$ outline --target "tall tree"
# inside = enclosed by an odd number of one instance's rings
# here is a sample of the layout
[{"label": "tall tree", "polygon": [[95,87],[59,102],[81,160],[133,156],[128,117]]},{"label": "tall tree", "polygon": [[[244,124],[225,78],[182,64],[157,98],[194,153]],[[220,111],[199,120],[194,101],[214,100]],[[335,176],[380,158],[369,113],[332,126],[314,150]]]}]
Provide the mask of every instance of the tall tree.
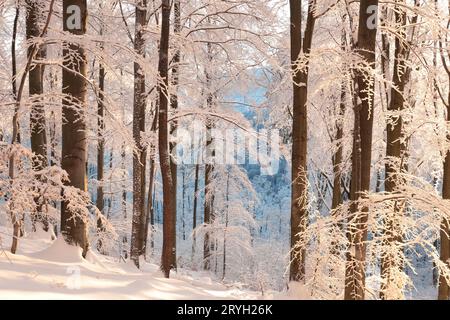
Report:
[{"label": "tall tree", "polygon": [[[12,43],[11,47],[12,69],[12,93],[16,103],[14,107],[13,124],[13,135],[11,143],[16,145],[16,143],[20,144],[20,129],[18,115],[19,117],[19,110],[20,105],[18,101],[17,82],[17,64],[16,49],[17,35],[18,23],[20,15],[20,7],[18,2],[15,9],[15,16],[13,24]],[[11,253],[15,254],[18,246],[18,239],[20,235],[21,223],[21,219],[15,215],[15,214],[11,209],[11,219],[13,227],[13,237],[11,247]],[[14,178],[15,168],[15,159],[14,155],[11,155],[9,163],[9,177],[12,183]],[[14,202],[11,200],[12,206],[14,206]]]},{"label": "tall tree", "polygon": [[[134,94],[133,117],[133,136],[135,144],[135,149],[133,153],[133,209],[132,228],[130,257],[137,267],[139,267],[139,258],[143,253],[143,248],[144,240],[142,239],[144,224],[146,222],[145,215],[145,177],[146,151],[141,141],[141,133],[145,131],[145,111],[146,107],[145,74],[143,67],[140,62],[134,62]],[[134,49],[137,55],[145,58],[145,39],[144,35],[147,22],[147,0],[139,0],[135,9],[135,26]]]},{"label": "tall tree", "polygon": [[[354,138],[352,168],[352,183],[351,198],[354,202],[359,199],[362,193],[369,190],[370,186],[372,149],[373,113],[374,94],[373,96],[374,83],[373,76],[365,74],[360,70],[356,70],[356,81],[355,93],[357,97],[355,100],[355,117]],[[351,230],[350,234],[351,247],[355,249],[347,254],[347,260],[345,283],[345,299],[351,300],[356,299],[364,299],[365,293],[365,262],[366,250],[365,239],[367,239],[367,225],[368,215],[367,210],[363,208],[364,214],[359,216],[354,223],[356,227]],[[377,22],[378,0],[360,0],[358,34],[356,51],[367,64],[373,69],[375,68],[375,51],[377,28]],[[356,207],[351,211],[357,211]]]},{"label": "tall tree", "polygon": [[[63,120],[62,129],[62,158],[61,163],[62,167],[68,174],[69,180],[68,184],[83,191],[87,191],[86,167],[87,159],[87,142],[85,113],[87,93],[87,60],[85,50],[80,44],[72,42],[65,42],[63,50],[64,62],[62,85],[62,92],[64,96],[62,111]],[[89,249],[86,218],[81,217],[67,200],[62,202],[61,211],[61,232],[68,244],[82,247],[84,257]],[[63,0],[63,27],[64,31],[76,36],[82,36],[86,33],[87,23],[87,0]]]},{"label": "tall tree", "polygon": [[[176,112],[178,108],[178,94],[177,92],[179,80],[179,72],[181,56],[180,50],[177,46],[172,61],[173,64],[171,69],[172,75],[172,79],[173,93],[170,97],[170,101],[172,112]],[[181,30],[181,9],[180,0],[174,0],[173,4],[174,10],[174,32],[175,36],[178,36]],[[173,183],[174,188],[172,192],[173,197],[173,201],[177,207],[177,164],[174,159],[174,157],[171,157],[171,172]],[[171,129],[171,133],[174,133],[177,129],[177,122],[172,120]],[[172,264],[176,266],[176,251],[172,251]],[[170,144],[170,151],[175,153],[175,145],[172,141]],[[173,235],[175,240],[176,242],[176,235]],[[174,247],[176,250],[176,243]]]},{"label": "tall tree", "polygon": [[[37,97],[36,101],[32,102],[30,117],[31,148],[35,156],[33,163],[34,170],[39,171],[48,166],[46,125],[44,105],[39,100],[39,95],[44,94],[44,64],[38,63],[31,68],[29,72],[29,92],[30,98]],[[33,0],[27,0],[26,36],[28,40],[33,40],[41,35],[40,24],[44,18],[41,9],[41,5],[39,1]],[[37,213],[32,221],[35,228],[37,222],[41,222],[43,229],[48,232],[48,222],[42,211],[44,203],[39,202],[42,200],[37,197],[35,200],[37,208]],[[42,60],[46,58],[46,46],[40,46],[35,55],[35,60]],[[28,55],[32,54],[32,47],[28,47]]]},{"label": "tall tree", "polygon": [[158,133],[160,163],[163,186],[163,247],[161,261],[161,268],[166,278],[170,277],[170,270],[176,268],[175,262],[173,258],[176,251],[176,205],[173,201],[174,180],[172,176],[169,143],[169,126],[168,122],[169,102],[169,92],[168,87],[169,85],[168,72],[169,39],[170,35],[170,14],[171,8],[169,0],[162,0],[161,35],[159,54],[159,64],[158,69],[161,83],[158,85],[159,101],[159,135]]},{"label": "tall tree", "polygon": [[192,260],[193,260],[195,256],[196,244],[196,233],[197,223],[198,201],[199,181],[199,175],[200,165],[197,163],[195,166],[194,188],[193,207],[193,213],[192,228],[193,232],[192,253]]},{"label": "tall tree", "polygon": [[[150,148],[150,155],[149,176],[149,180],[147,200],[146,215],[146,221],[144,225],[143,232],[143,243],[144,256],[147,251],[147,241],[149,232],[149,222],[152,228],[151,233],[151,246],[153,250],[153,231],[154,221],[153,217],[154,213],[154,194],[156,175],[156,171],[155,150],[152,148]],[[155,103],[154,116],[151,131],[156,133],[158,121],[158,107],[159,103]]]},{"label": "tall tree", "polygon": [[[99,212],[103,213],[104,209],[104,169],[105,147],[105,139],[104,135],[105,127],[104,117],[105,113],[104,97],[105,83],[105,68],[103,62],[100,62],[99,68],[98,81],[99,81],[97,111],[97,135],[98,139],[97,146],[97,179],[98,185],[97,190],[96,205]],[[101,233],[105,230],[101,218],[97,218],[97,231]],[[103,245],[101,237],[97,244],[99,252],[103,252]],[[103,21],[101,21],[100,36],[102,36],[104,32],[104,26]],[[100,10],[102,10],[102,5],[100,5]],[[103,45],[101,45],[101,50],[103,50]]]},{"label": "tall tree", "polygon": [[[213,128],[213,120],[207,117],[206,122],[206,148],[205,171],[204,183],[205,185],[204,208],[204,224],[207,226],[214,222],[214,203],[213,180],[213,173],[214,169],[213,160],[215,153],[213,141],[211,132]],[[211,231],[207,230],[204,235],[203,254],[203,270],[211,270],[212,263],[211,258],[212,252],[214,249],[214,242]],[[208,41],[207,48],[208,60],[209,64],[206,69],[205,73],[207,90],[209,91],[207,94],[207,105],[208,111],[212,111],[214,98],[211,87],[211,73],[208,69],[212,62],[212,44]]]},{"label": "tall tree", "polygon": [[[409,81],[410,75],[410,69],[407,64],[409,57],[411,44],[414,30],[411,35],[411,40],[407,36],[407,16],[406,11],[402,5],[406,5],[404,0],[399,0],[394,12],[397,32],[395,38],[394,67],[392,81],[393,85],[388,106],[388,111],[393,113],[388,121],[387,128],[387,135],[386,154],[387,158],[386,167],[385,192],[392,192],[398,191],[400,186],[404,183],[400,174],[407,170],[407,144],[404,134],[404,120],[401,113],[405,108],[405,88]],[[400,223],[405,206],[405,201],[395,201],[393,206],[394,214],[390,219],[386,219],[384,228],[385,230],[386,244],[388,252],[384,254],[381,260],[381,267],[382,285],[379,296],[383,299],[387,299],[391,298],[388,292],[393,292],[392,287],[395,283],[395,269],[404,267],[397,262],[393,255],[394,251],[388,248],[391,246],[395,246],[402,242],[402,238]],[[414,26],[417,21],[417,15],[415,15],[410,23]],[[416,0],[416,6],[419,0]]]},{"label": "tall tree", "polygon": [[[450,221],[444,218],[441,224],[440,239],[440,260],[447,264],[450,268]],[[439,50],[442,63],[448,79],[448,91],[447,102],[443,99],[442,101],[446,108],[446,120],[450,122],[450,68],[448,60],[448,56],[445,52],[444,45],[448,45],[447,35],[444,42],[441,38],[439,44]],[[450,199],[450,151],[446,151],[443,167],[442,197],[445,199]],[[450,285],[442,273],[439,277],[438,296],[438,300],[446,300],[450,299]],[[448,3],[448,10],[450,15],[450,0]],[[447,133],[447,141],[450,141],[450,135]],[[447,23],[448,27],[450,24],[450,18]]]},{"label": "tall tree", "polygon": [[[306,227],[308,218],[307,203],[308,182],[307,171],[307,140],[308,136],[307,117],[308,80],[309,70],[309,55],[311,51],[312,41],[316,18],[315,15],[316,0],[309,0],[308,5],[308,11],[305,31],[303,38],[301,29],[302,19],[302,0],[290,0],[290,6],[291,24],[290,28],[291,50],[291,58],[293,73],[293,110],[292,145],[292,183],[291,206],[291,248],[290,281],[305,281],[305,248],[299,248],[298,244],[301,240],[301,236],[304,232]],[[299,67],[299,59],[306,58],[306,64],[301,70]]]}]

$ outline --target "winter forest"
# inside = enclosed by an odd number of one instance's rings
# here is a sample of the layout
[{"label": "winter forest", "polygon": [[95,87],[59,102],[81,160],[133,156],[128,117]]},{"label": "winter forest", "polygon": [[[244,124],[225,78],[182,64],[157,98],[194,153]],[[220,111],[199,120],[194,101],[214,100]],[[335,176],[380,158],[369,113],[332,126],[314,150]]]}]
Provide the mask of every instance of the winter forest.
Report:
[{"label": "winter forest", "polygon": [[448,300],[450,296],[450,1],[435,0],[0,0],[0,257],[0,299],[247,299],[396,300],[411,299]]}]

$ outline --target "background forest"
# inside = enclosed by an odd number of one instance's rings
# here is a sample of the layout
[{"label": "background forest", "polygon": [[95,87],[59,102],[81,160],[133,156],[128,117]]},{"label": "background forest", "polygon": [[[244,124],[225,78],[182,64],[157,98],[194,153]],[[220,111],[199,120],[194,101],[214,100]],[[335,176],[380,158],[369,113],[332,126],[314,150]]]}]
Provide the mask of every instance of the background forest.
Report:
[{"label": "background forest", "polygon": [[[55,276],[64,280],[65,268],[80,267],[81,274],[110,276],[112,268],[133,281],[121,294],[142,298],[134,293],[143,290],[145,298],[212,298],[205,285],[220,289],[216,297],[320,299],[450,299],[450,38],[450,1],[438,0],[117,0],[0,0],[0,297],[23,290],[19,276],[33,272],[48,280],[34,280],[56,297],[46,282],[56,281],[56,294],[74,295],[78,291],[64,291]],[[154,286],[174,286],[170,294]],[[121,296],[110,287],[111,298]],[[92,297],[105,297],[93,289]],[[92,288],[102,280],[92,280]]]}]

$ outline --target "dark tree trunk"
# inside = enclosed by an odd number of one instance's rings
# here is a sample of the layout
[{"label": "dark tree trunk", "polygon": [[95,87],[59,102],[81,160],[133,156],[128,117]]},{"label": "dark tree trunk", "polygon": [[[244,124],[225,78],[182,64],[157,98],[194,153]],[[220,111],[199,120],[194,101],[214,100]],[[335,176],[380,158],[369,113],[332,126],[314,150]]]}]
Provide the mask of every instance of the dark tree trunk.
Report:
[{"label": "dark tree trunk", "polygon": [[[11,51],[12,59],[12,94],[17,103],[17,71],[16,50],[17,32],[18,22],[20,14],[20,7],[18,3],[16,5],[15,16],[13,24],[13,30]],[[14,206],[14,199],[10,199],[11,205],[10,204],[11,212],[11,220],[13,227],[13,235],[11,247],[11,253],[15,254],[17,250],[18,245],[18,241],[20,234],[21,224],[22,220],[12,211]],[[20,131],[18,115],[18,109],[19,105],[16,103],[14,112],[13,121],[13,131],[12,144],[20,143]],[[15,163],[14,155],[11,155],[9,163],[9,175],[11,182],[14,179]]]},{"label": "dark tree trunk", "polygon": [[291,248],[290,281],[305,281],[305,257],[306,253],[305,248],[299,246],[302,235],[306,229],[308,217],[307,204],[308,181],[307,172],[307,106],[308,84],[309,63],[307,62],[303,70],[298,70],[297,63],[302,53],[308,57],[311,50],[312,40],[315,23],[314,9],[315,5],[315,0],[310,0],[308,4],[308,12],[303,41],[301,29],[302,19],[302,0],[290,0],[291,27],[290,31],[291,41],[291,59],[293,71],[293,111],[292,152],[292,184],[291,207],[291,235],[290,240]]},{"label": "dark tree trunk", "polygon": [[[99,82],[98,105],[97,134],[98,138],[97,153],[97,179],[98,183],[97,192],[96,205],[98,210],[103,214],[104,210],[104,168],[105,146],[105,140],[104,135],[105,127],[104,116],[105,112],[104,107],[105,74],[104,65],[100,62],[99,71]],[[99,252],[103,253],[103,245],[101,237],[105,229],[100,216],[97,220],[97,230],[100,237],[97,244],[97,248]],[[100,32],[101,36],[103,33],[103,28]]]},{"label": "dark tree trunk", "polygon": [[[149,180],[147,203],[146,216],[146,220],[144,226],[144,233],[143,237],[144,245],[143,244],[144,256],[147,251],[147,243],[149,227],[149,221],[151,224],[151,247],[153,250],[154,244],[153,236],[154,228],[154,217],[153,219],[154,211],[154,200],[155,179],[156,169],[154,149],[151,147],[150,152]],[[159,103],[156,103],[155,106],[153,122],[151,128],[152,132],[156,132],[157,128],[158,122]]]},{"label": "dark tree trunk", "polygon": [[[444,218],[441,224],[440,239],[440,260],[444,262],[450,269],[450,221]],[[448,151],[445,156],[443,167],[443,182],[442,197],[445,199],[450,199],[450,151]],[[443,46],[442,42],[439,43],[440,49],[440,53],[443,65],[448,77],[449,83],[447,102],[446,104],[447,110],[446,120],[450,122],[450,70],[446,61],[444,50],[442,50]],[[438,298],[440,300],[448,300],[450,297],[450,285],[442,274],[439,275]],[[450,135],[447,135],[447,141],[450,141]],[[449,14],[450,12],[450,0],[449,2]]]},{"label": "dark tree trunk", "polygon": [[222,271],[223,269],[222,276],[222,282],[225,278],[226,274],[226,269],[227,259],[226,261],[227,255],[227,231],[229,223],[229,190],[230,178],[230,174],[229,171],[227,175],[226,192],[226,202],[225,223],[224,233],[223,244],[223,260]]},{"label": "dark tree trunk", "polygon": [[170,270],[176,268],[174,257],[176,253],[176,205],[173,201],[174,181],[172,176],[169,143],[169,132],[168,115],[169,109],[168,88],[169,84],[168,73],[168,62],[170,27],[170,13],[171,9],[169,0],[162,0],[161,41],[160,39],[159,62],[159,74],[160,78],[163,83],[158,86],[159,98],[159,150],[161,171],[163,183],[163,247],[161,261],[161,268],[166,278],[170,277]]},{"label": "dark tree trunk", "polygon": [[195,256],[196,242],[196,233],[195,229],[197,228],[197,215],[198,201],[199,181],[199,171],[200,165],[196,163],[195,167],[194,190],[194,196],[193,201],[194,199],[193,208],[193,214],[192,227],[193,233],[192,254],[192,260],[193,260]]},{"label": "dark tree trunk", "polygon": [[183,241],[186,240],[186,230],[185,211],[185,204],[186,188],[185,181],[186,175],[185,168],[184,166],[182,173],[182,200],[181,198],[182,204],[182,222],[181,220],[182,226],[182,237]]},{"label": "dark tree trunk", "polygon": [[[213,175],[214,167],[212,163],[211,163],[214,152],[211,147],[213,143],[211,135],[212,126],[208,122],[206,132],[207,136],[206,145],[207,154],[211,150],[212,157],[210,159],[206,159],[205,170],[205,184],[204,207],[204,226],[209,227],[214,221],[214,215],[213,211],[214,201],[214,193],[212,184],[213,180]],[[209,230],[205,232],[204,238],[203,259],[204,257],[203,266],[204,270],[211,270],[211,256],[214,249],[214,245],[212,237],[212,232]],[[208,98],[209,101],[212,98]]]},{"label": "dark tree trunk", "polygon": [[[143,231],[145,220],[145,182],[146,152],[141,140],[141,133],[145,131],[145,111],[146,107],[145,74],[142,66],[138,62],[134,62],[134,96],[133,119],[133,136],[135,144],[135,149],[133,153],[133,209],[132,228],[130,256],[135,265],[139,268],[139,258],[143,253]],[[141,0],[136,4],[135,15],[135,30],[134,47],[136,54],[145,57],[145,42],[144,35],[147,22],[147,0]]]},{"label": "dark tree trunk", "polygon": [[149,230],[149,225],[151,225],[151,229],[150,233],[151,239],[151,247],[153,250],[153,234],[154,230],[153,229],[154,223],[153,219],[154,211],[154,199],[155,177],[155,172],[156,168],[155,166],[155,162],[153,158],[151,158],[150,161],[149,183],[148,190],[147,206],[145,227],[144,242],[145,254],[147,251],[147,242]]},{"label": "dark tree trunk", "polygon": [[[83,191],[87,191],[86,173],[87,155],[87,144],[85,110],[86,108],[87,86],[86,75],[87,77],[87,61],[84,48],[78,44],[74,43],[64,43],[63,55],[66,57],[72,56],[72,59],[64,59],[63,79],[62,92],[64,96],[62,114],[64,120],[62,126],[62,167],[68,174],[70,181],[70,185]],[[67,243],[81,247],[85,256],[89,247],[86,220],[81,217],[75,212],[71,211],[68,200],[62,202],[61,211],[61,232]],[[63,13],[64,31],[80,36],[86,34],[87,18],[87,0],[63,0]],[[68,7],[76,5],[81,11],[81,25],[73,27],[70,20],[71,16],[68,12]]]},{"label": "dark tree trunk", "polygon": [[[126,169],[126,160],[125,145],[126,144],[122,143],[121,148],[121,169],[123,173],[122,180],[123,178],[122,187],[122,201],[121,201],[123,217],[126,222],[128,217],[127,208],[127,197],[126,178],[127,174],[125,173]],[[121,255],[126,259],[128,258],[128,248],[126,247],[128,243],[128,235],[125,233],[122,238],[122,242],[123,246]]]},{"label": "dark tree trunk", "polygon": [[[388,105],[388,111],[398,113],[404,110],[404,96],[405,87],[408,82],[409,74],[406,64],[408,57],[408,50],[405,44],[407,42],[405,26],[406,26],[406,13],[403,8],[397,7],[395,11],[395,20],[401,29],[397,32],[398,35],[395,39],[395,50],[393,76],[392,81],[395,88],[392,88],[390,101]],[[392,123],[387,123],[386,167],[385,192],[396,192],[402,183],[400,173],[405,170],[406,154],[406,146],[403,135],[403,118],[401,115],[391,116]],[[384,220],[385,240],[384,246],[388,247],[397,244],[402,241],[401,229],[399,224],[404,207],[404,203],[395,201],[393,209],[395,213],[391,219]],[[395,265],[394,261],[395,257],[391,256],[390,251],[383,255],[381,261],[381,271],[382,283],[380,294],[380,299],[387,299],[390,297],[385,292],[395,280],[393,269],[403,267]]]},{"label": "dark tree trunk", "polygon": [[[181,55],[178,48],[175,53],[172,61],[173,65],[171,71],[172,69],[172,83],[174,90],[174,94],[170,96],[170,101],[172,112],[176,112],[178,108],[178,98],[177,91],[179,79],[179,67]],[[173,156],[170,159],[171,172],[173,183],[174,188],[172,192],[173,199],[172,200],[177,207],[177,165]],[[181,29],[180,10],[180,0],[174,0],[174,31],[175,35],[179,34]],[[177,129],[177,122],[172,120],[171,128],[170,130],[172,135]],[[172,264],[176,267],[176,252],[175,249],[172,253]],[[175,151],[175,144],[171,142],[170,145],[170,150],[173,154]],[[176,243],[174,246],[176,250]],[[176,236],[175,239],[176,242]]]},{"label": "dark tree trunk", "polygon": [[[370,187],[371,167],[372,145],[373,113],[373,94],[374,83],[372,75],[369,80],[361,71],[356,70],[356,93],[359,97],[355,101],[355,116],[359,117],[359,121],[355,121],[355,140],[360,142],[353,146],[359,149],[353,149],[353,164],[356,168],[352,169],[352,182],[353,194],[351,197],[353,201],[358,200],[362,192],[368,191]],[[350,230],[351,236],[351,251],[348,252],[347,259],[345,286],[345,299],[350,300],[359,299],[363,300],[365,296],[365,258],[366,254],[365,241],[367,238],[367,224],[368,214],[367,209],[362,208],[362,212],[367,212],[356,219],[358,220],[354,222],[357,227],[353,230]],[[376,42],[377,26],[369,23],[373,14],[372,9],[378,10],[378,0],[360,0],[358,35],[357,51],[368,64],[375,69],[375,46]],[[357,205],[353,205],[352,212],[358,212]]]},{"label": "dark tree trunk", "polygon": [[[450,269],[450,223],[448,219],[444,219],[441,224],[440,239],[440,257],[441,261],[445,262]],[[450,150],[446,154],[445,158],[443,174],[443,184],[442,197],[445,199],[450,199]],[[439,276],[438,297],[439,300],[448,300],[450,297],[450,291],[449,284],[442,274]],[[450,121],[450,107],[449,107],[447,107],[447,121]],[[450,92],[449,90],[448,102],[450,106]],[[449,136],[446,140],[450,140]],[[450,76],[449,78],[449,84],[450,82]]]},{"label": "dark tree trunk", "polygon": [[[39,95],[43,95],[44,89],[43,77],[44,75],[44,64],[38,64],[29,70],[29,96],[33,100],[31,109],[30,120],[31,149],[35,155],[33,162],[33,170],[40,171],[48,165],[47,154],[47,139],[46,132],[45,111],[44,106],[40,101]],[[40,8],[39,2],[32,0],[27,0],[26,36],[29,41],[41,35],[40,24],[44,18]],[[36,211],[33,217],[33,228],[36,229],[36,223],[40,223],[45,231],[48,231],[48,222],[46,216],[42,211],[45,205],[39,197],[36,197]],[[43,60],[46,56],[46,48],[41,45],[35,54],[35,60]],[[29,46],[28,51],[28,55],[32,54],[33,49]],[[42,178],[37,175],[36,179],[40,180]]]},{"label": "dark tree trunk", "polygon": [[[208,118],[206,120],[206,143],[205,148],[206,152],[205,163],[205,177],[204,183],[205,187],[204,202],[204,225],[208,228],[214,221],[214,192],[213,187],[214,161],[215,151],[211,133],[213,128],[213,123],[212,119]],[[211,270],[212,266],[211,256],[214,250],[214,244],[213,233],[209,230],[207,230],[204,235],[203,254],[203,270]],[[214,98],[211,87],[212,76],[208,69],[205,73],[207,91],[208,89],[206,101],[208,111],[213,111],[213,106]],[[207,55],[209,63],[212,63],[212,43],[207,43]]]}]

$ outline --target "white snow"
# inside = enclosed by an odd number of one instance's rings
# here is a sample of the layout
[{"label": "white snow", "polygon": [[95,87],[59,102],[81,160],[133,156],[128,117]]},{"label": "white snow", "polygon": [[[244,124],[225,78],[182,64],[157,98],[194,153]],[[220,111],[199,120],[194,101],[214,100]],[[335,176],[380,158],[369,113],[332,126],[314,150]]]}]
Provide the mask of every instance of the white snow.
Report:
[{"label": "white snow", "polygon": [[28,235],[20,240],[18,254],[14,255],[7,250],[5,233],[2,234],[2,246],[0,250],[0,299],[152,299],[185,299],[189,300],[206,299],[262,299],[260,293],[229,287],[211,280],[205,273],[182,271],[178,274],[172,273],[170,280],[164,278],[157,265],[144,262],[140,271],[131,263],[120,263],[115,259],[90,252],[86,260],[82,258],[80,249],[67,245],[61,238],[54,241],[50,240],[52,235],[40,232]]}]

